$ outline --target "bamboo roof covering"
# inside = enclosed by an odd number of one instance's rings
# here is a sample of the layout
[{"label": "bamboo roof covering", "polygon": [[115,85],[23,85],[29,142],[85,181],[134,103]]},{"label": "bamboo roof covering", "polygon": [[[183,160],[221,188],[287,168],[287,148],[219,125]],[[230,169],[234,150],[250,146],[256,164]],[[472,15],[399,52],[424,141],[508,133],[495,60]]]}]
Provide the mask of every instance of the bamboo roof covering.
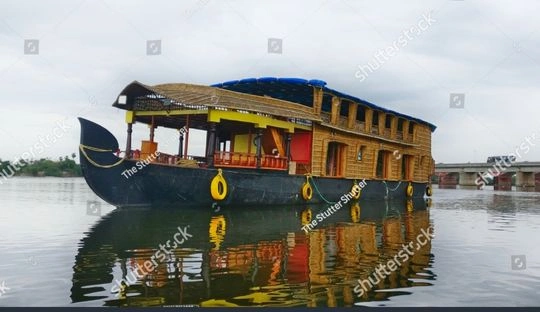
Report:
[{"label": "bamboo roof covering", "polygon": [[[312,108],[299,104],[268,97],[264,97],[231,91],[214,87],[180,83],[164,84],[152,86],[148,86],[136,81],[134,81],[125,88],[112,106],[122,109],[139,112],[148,111],[170,111],[181,110],[202,111],[210,109],[230,109],[266,115],[278,116],[308,120],[313,121],[320,121],[320,117],[314,114]],[[125,96],[124,102],[121,96]]]}]

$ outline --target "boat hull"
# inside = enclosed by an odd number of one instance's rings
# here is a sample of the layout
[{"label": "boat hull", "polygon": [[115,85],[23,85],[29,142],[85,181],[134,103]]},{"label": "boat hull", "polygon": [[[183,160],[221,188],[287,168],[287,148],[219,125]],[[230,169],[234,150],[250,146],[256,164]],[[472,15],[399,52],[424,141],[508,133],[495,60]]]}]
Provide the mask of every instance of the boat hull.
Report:
[{"label": "boat hull", "polygon": [[[112,134],[102,127],[90,121],[80,118],[81,126],[81,152],[80,158],[83,175],[91,189],[103,200],[117,207],[141,206],[171,204],[182,206],[191,205],[213,206],[264,205],[297,205],[331,203],[350,201],[344,195],[349,193],[354,183],[352,179],[313,177],[310,181],[313,191],[313,197],[307,201],[303,199],[301,189],[306,180],[306,175],[290,175],[286,172],[250,169],[221,168],[228,187],[227,195],[223,201],[215,201],[212,197],[210,191],[211,180],[218,174],[218,168],[197,168],[181,167],[119,158],[112,152],[118,150],[118,143]],[[371,180],[367,180],[361,192],[361,198],[378,200],[387,199],[405,199],[408,182]],[[413,183],[413,198],[420,198],[424,196],[427,183]]]}]

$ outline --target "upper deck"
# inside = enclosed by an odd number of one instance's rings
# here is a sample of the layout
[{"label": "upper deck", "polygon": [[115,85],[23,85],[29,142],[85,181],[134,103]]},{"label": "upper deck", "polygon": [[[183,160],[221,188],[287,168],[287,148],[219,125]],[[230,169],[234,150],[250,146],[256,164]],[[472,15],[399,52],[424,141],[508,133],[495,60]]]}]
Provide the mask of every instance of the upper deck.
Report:
[{"label": "upper deck", "polygon": [[[191,127],[205,129],[209,114],[213,111],[226,111],[263,116],[273,120],[268,125],[286,128],[293,133],[295,126],[311,126],[312,122],[347,132],[393,142],[414,143],[414,125],[422,125],[434,131],[436,126],[420,119],[380,107],[367,101],[326,87],[326,82],[319,80],[308,80],[296,78],[280,78],[267,77],[237,80],[206,86],[179,83],[148,86],[135,81],[126,87],[113,106],[133,112],[135,121],[150,124],[153,115],[155,125],[173,128],[182,123],[178,116],[191,115]],[[278,123],[278,119],[287,123]]]},{"label": "upper deck", "polygon": [[[426,180],[431,168],[431,133],[437,128],[426,121],[381,107],[361,99],[327,88],[325,81],[291,78],[261,78],[233,81],[207,86],[180,83],[149,86],[134,81],[124,89],[113,105],[118,108],[126,110],[126,121],[128,125],[139,122],[151,125],[150,141],[144,144],[152,147],[141,154],[147,155],[156,150],[157,146],[153,140],[153,132],[158,126],[180,130],[183,126],[207,131],[206,155],[200,159],[199,165],[221,167],[263,168],[277,170],[288,170],[293,174],[311,173],[316,175],[342,177],[368,177],[386,179]],[[179,153],[158,162],[176,164],[187,155],[187,141],[183,148],[180,142]],[[394,165],[390,156],[398,150],[406,159]]]}]

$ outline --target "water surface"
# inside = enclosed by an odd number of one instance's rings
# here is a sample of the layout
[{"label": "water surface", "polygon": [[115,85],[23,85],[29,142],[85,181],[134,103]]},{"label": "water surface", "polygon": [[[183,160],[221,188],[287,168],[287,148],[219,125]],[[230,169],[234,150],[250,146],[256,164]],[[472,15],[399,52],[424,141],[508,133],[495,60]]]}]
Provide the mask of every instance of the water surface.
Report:
[{"label": "water surface", "polygon": [[[81,178],[14,178],[0,186],[0,225],[3,233],[0,239],[0,284],[6,287],[0,291],[0,306],[152,306],[175,305],[224,306],[419,306],[531,306],[540,304],[540,251],[537,245],[540,226],[540,193],[533,193],[435,189],[432,202],[362,202],[357,206],[343,208],[322,221],[308,234],[300,228],[329,206],[246,208],[197,207],[185,210],[181,207],[155,207],[130,210],[111,207],[97,198]],[[406,244],[413,242],[430,226],[435,236],[414,250],[411,256],[359,297],[353,288],[373,275],[377,266],[396,258]],[[123,280],[130,285],[119,291],[118,284]]]}]

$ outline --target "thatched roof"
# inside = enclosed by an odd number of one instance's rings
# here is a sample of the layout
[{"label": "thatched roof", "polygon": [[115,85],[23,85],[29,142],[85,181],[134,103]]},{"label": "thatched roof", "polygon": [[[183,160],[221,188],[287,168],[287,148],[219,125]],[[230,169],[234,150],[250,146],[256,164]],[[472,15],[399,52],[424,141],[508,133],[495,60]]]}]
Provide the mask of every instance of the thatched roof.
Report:
[{"label": "thatched roof", "polygon": [[[320,121],[320,117],[314,114],[312,108],[300,104],[267,97],[263,97],[226,90],[215,87],[178,83],[164,84],[152,86],[148,86],[136,81],[134,81],[125,88],[112,106],[122,109],[136,111],[161,111],[184,110],[206,110],[210,108],[219,109],[230,109],[292,118],[296,118],[314,121]],[[125,100],[122,104],[121,96],[126,96]]]}]

